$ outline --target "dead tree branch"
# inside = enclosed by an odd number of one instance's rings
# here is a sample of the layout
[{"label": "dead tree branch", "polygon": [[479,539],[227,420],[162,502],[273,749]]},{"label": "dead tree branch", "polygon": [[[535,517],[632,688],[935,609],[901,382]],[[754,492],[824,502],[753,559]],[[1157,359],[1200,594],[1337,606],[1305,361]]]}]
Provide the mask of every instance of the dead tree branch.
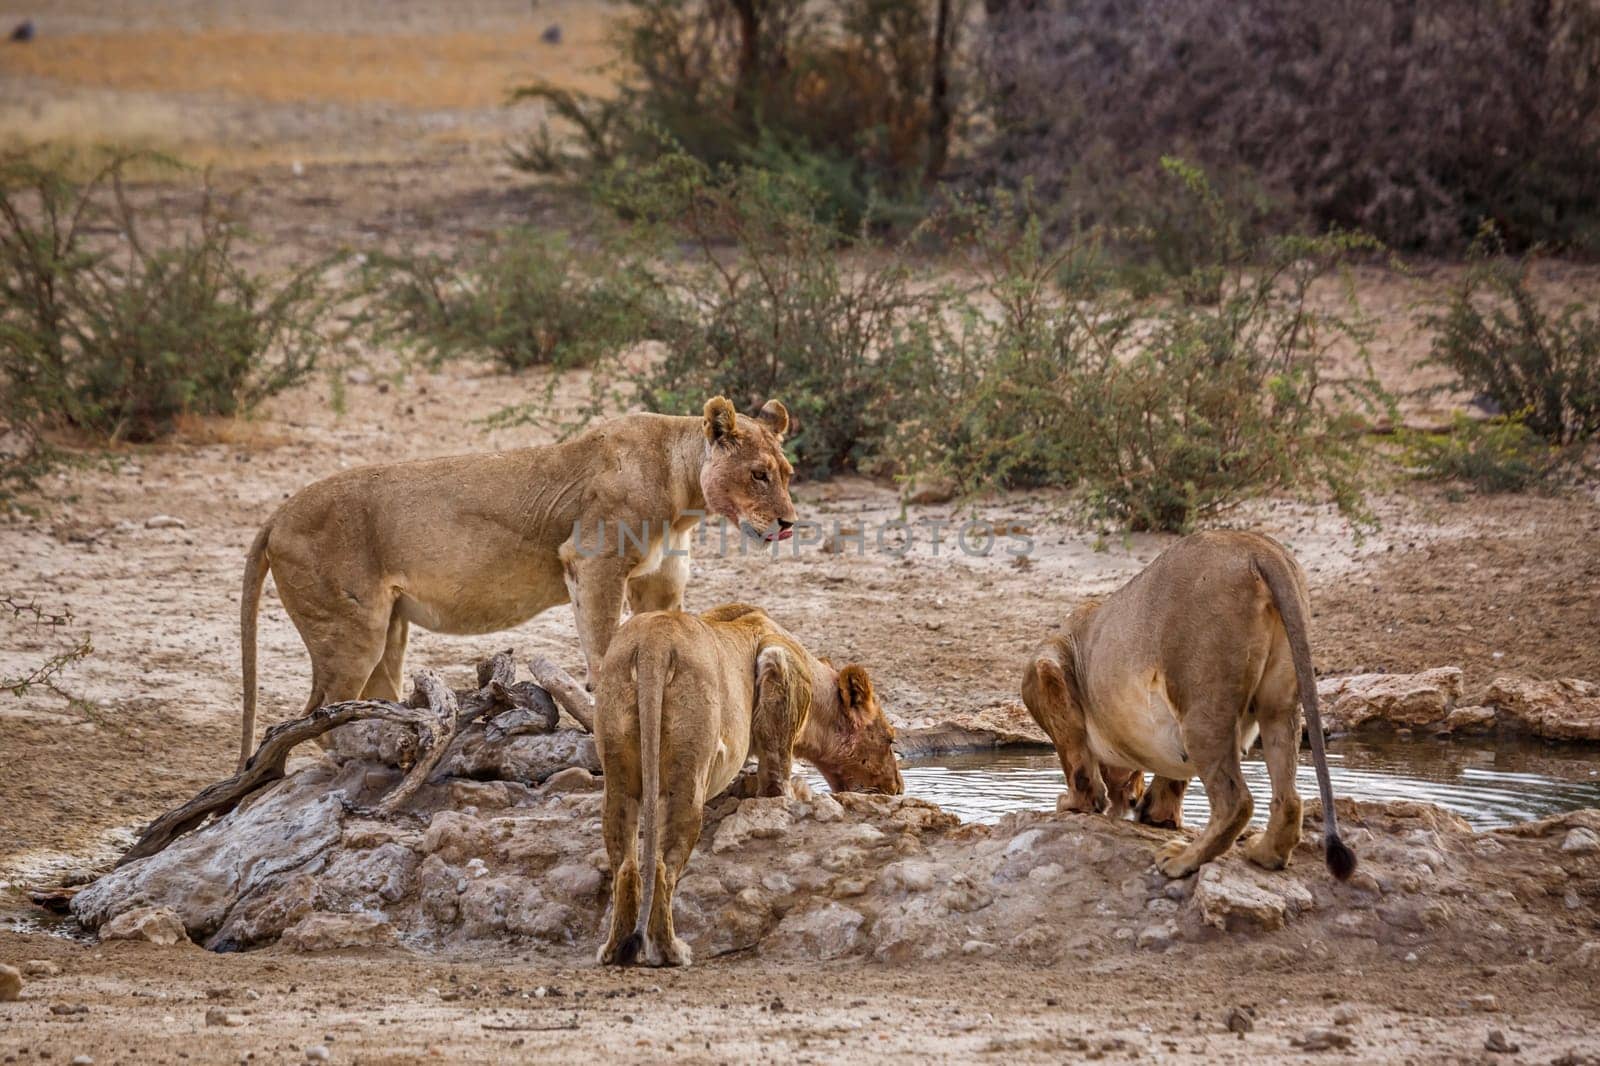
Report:
[{"label": "dead tree branch", "polygon": [[587,731],[594,734],[594,698],[569,674],[547,657],[537,656],[528,663],[530,672],[539,686],[549,693],[561,707]]},{"label": "dead tree branch", "polygon": [[[256,791],[285,777],[287,756],[295,747],[344,725],[365,720],[388,721],[416,731],[418,754],[405,776],[372,813],[381,816],[391,816],[415,795],[468,727],[487,715],[491,719],[484,729],[491,742],[517,733],[553,731],[559,713],[549,693],[531,682],[515,682],[516,664],[508,649],[479,664],[477,691],[453,693],[437,674],[427,670],[414,675],[414,689],[406,705],[386,700],[354,700],[327,705],[306,715],[272,726],[240,772],[203,790],[191,800],[151,823],[132,847],[118,861],[117,866],[155,854],[211,817],[222,817]],[[576,687],[571,678],[555,667],[554,673]]]}]

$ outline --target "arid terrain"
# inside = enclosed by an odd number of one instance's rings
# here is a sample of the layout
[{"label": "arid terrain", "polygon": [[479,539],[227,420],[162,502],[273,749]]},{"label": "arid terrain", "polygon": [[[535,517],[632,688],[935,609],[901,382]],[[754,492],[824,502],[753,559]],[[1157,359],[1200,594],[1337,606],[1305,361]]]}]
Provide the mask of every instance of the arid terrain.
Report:
[{"label": "arid terrain", "polygon": [[[338,1062],[575,1060],[600,1054],[627,1061],[1268,1061],[1313,1054],[1292,1045],[1348,1007],[1350,1046],[1325,1052],[1357,1061],[1600,1061],[1600,950],[1573,953],[1600,933],[1594,884],[1528,906],[1538,922],[1474,951],[1470,928],[1418,958],[1285,931],[1156,954],[1117,941],[1101,958],[957,955],[931,962],[771,959],[758,950],[709,960],[683,972],[618,971],[524,954],[516,943],[458,954],[390,948],[304,955],[280,946],[233,955],[133,943],[96,944],[51,935],[20,890],[112,859],[131,831],[232,770],[239,721],[238,598],[243,558],[258,525],[295,489],[358,464],[552,441],[555,426],[488,428],[481,419],[543,390],[545,380],[461,362],[420,370],[387,351],[365,351],[340,375],[342,413],[325,378],[270,401],[249,420],[194,420],[169,444],[131,447],[51,475],[30,510],[0,517],[0,593],[73,614],[67,633],[90,635],[95,651],[50,690],[0,697],[0,963],[45,960],[18,1003],[0,1003],[0,1062],[298,1062],[316,1045]],[[5,7],[0,30],[33,14],[39,38],[0,48],[0,140],[134,141],[215,166],[215,181],[238,192],[266,262],[281,266],[346,248],[440,246],[512,224],[572,224],[583,212],[567,195],[506,165],[504,146],[537,112],[503,105],[510,87],[536,76],[575,86],[603,85],[605,6],[579,3],[181,2],[110,4],[57,0],[46,14]],[[1380,528],[1359,536],[1329,505],[1261,500],[1225,517],[1290,544],[1312,581],[1315,664],[1323,675],[1462,666],[1469,692],[1501,674],[1600,681],[1600,484],[1549,495],[1473,496],[1400,480],[1374,497]],[[904,508],[909,523],[981,517],[1027,530],[1035,549],[1024,567],[1002,553],[976,559],[920,539],[904,557],[794,543],[776,557],[698,555],[688,605],[696,610],[734,599],[761,602],[819,653],[868,665],[896,722],[922,726],[1014,697],[1023,654],[1083,598],[1111,591],[1172,540],[1082,527],[1047,493]],[[1393,390],[1440,384],[1414,317],[1459,268],[1426,262],[1405,275],[1367,267],[1354,280],[1376,330],[1374,365]],[[570,610],[560,607],[511,632],[481,639],[414,632],[408,663],[465,685],[467,665],[502,647],[580,668]],[[268,581],[260,637],[264,723],[298,714],[307,692],[308,660]],[[862,529],[902,515],[897,486],[855,478],[795,485],[801,515],[828,528]],[[0,675],[48,655],[62,633],[14,623],[0,629]],[[1600,268],[1552,261],[1540,267],[1539,290],[1550,298],[1600,291]],[[1446,393],[1411,397],[1402,408],[1416,424],[1438,424],[1465,399]],[[135,189],[144,201],[197,195],[187,177]],[[1492,889],[1520,894],[1541,863],[1530,857]],[[1224,1024],[1232,1007],[1252,1009],[1252,1031],[1237,1035]],[[239,1015],[240,1026],[206,1026],[213,1005]],[[558,382],[558,396],[585,394],[581,373]],[[1487,1051],[1490,1029],[1523,1052]],[[1310,854],[1301,856],[1300,877],[1325,877]]]}]

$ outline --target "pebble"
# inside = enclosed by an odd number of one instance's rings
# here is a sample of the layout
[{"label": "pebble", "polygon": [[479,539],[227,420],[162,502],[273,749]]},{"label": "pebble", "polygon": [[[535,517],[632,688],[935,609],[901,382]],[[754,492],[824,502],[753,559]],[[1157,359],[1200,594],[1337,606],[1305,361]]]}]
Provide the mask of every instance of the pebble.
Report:
[{"label": "pebble", "polygon": [[1489,1013],[1498,1012],[1500,1008],[1497,997],[1492,994],[1486,993],[1470,997],[1467,1001],[1472,1008],[1479,1011]]},{"label": "pebble", "polygon": [[330,1058],[330,1053],[327,1047],[322,1045],[315,1045],[305,1049],[304,1053],[306,1061],[328,1061]]},{"label": "pebble", "polygon": [[1254,1029],[1254,1020],[1252,1014],[1244,1008],[1235,1006],[1226,1015],[1225,1022],[1226,1028],[1230,1031],[1241,1035],[1250,1032]]},{"label": "pebble", "polygon": [[1327,1029],[1313,1029],[1307,1031],[1303,1037],[1291,1039],[1291,1043],[1306,1051],[1317,1051],[1347,1048],[1354,1042],[1348,1034]]},{"label": "pebble", "polygon": [[211,1007],[205,1013],[205,1026],[214,1026],[237,1027],[244,1025],[244,1019],[237,1015],[231,1014],[223,1007]]},{"label": "pebble", "polygon": [[154,530],[171,528],[186,529],[186,523],[182,519],[171,515],[159,514],[147,518],[144,524],[145,528]]},{"label": "pebble", "polygon": [[26,960],[22,965],[23,974],[30,977],[52,977],[61,974],[63,968],[52,960]]},{"label": "pebble", "polygon": [[94,1066],[95,1059],[88,1055],[84,1054],[75,1056],[71,1061],[71,1066]]},{"label": "pebble", "polygon": [[0,1002],[9,1002],[20,999],[23,984],[21,972],[9,965],[0,965]]},{"label": "pebble", "polygon": [[1510,1042],[1503,1031],[1496,1029],[1488,1031],[1484,1044],[1485,1049],[1493,1053],[1502,1054],[1516,1054],[1521,1050],[1519,1045]]},{"label": "pebble", "polygon": [[256,1001],[262,997],[259,992],[248,987],[244,992],[244,995],[247,1000]]},{"label": "pebble", "polygon": [[1360,1014],[1355,1008],[1347,1004],[1341,1004],[1333,1010],[1332,1017],[1334,1024],[1341,1026],[1355,1025],[1360,1019]]}]

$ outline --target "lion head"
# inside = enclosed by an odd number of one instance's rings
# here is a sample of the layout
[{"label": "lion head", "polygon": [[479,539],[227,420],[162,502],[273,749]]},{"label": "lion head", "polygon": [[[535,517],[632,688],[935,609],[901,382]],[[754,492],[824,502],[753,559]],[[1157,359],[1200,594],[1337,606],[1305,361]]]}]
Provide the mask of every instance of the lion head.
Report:
[{"label": "lion head", "polygon": [[794,471],[782,450],[782,439],[790,424],[786,407],[776,400],[769,400],[755,417],[738,415],[730,401],[720,395],[707,402],[704,411],[704,430],[708,445],[700,476],[701,488],[710,512],[724,517],[766,540],[789,539],[797,514],[787,488]]},{"label": "lion head", "polygon": [[[824,740],[817,750],[805,755],[822,774],[834,792],[872,792],[895,795],[903,793],[904,787],[893,746],[894,732],[882,710],[867,672],[862,666],[851,664],[838,671],[836,685],[837,703],[833,720],[824,731]],[[813,714],[819,711],[820,698],[813,706]]]}]

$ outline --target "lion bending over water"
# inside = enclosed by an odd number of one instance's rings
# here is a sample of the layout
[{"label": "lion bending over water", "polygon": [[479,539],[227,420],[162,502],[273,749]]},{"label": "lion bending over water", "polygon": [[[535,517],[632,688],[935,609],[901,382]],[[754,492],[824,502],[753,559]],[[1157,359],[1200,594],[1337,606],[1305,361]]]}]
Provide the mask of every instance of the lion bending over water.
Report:
[{"label": "lion bending over water", "polygon": [[[734,603],[697,616],[680,612],[653,612],[634,616],[618,630],[599,671],[594,730],[604,776],[604,840],[613,873],[611,928],[598,960],[607,964],[688,965],[690,948],[674,934],[672,894],[701,832],[705,803],[732,784],[750,754],[758,758],[757,788],[763,797],[786,794],[793,755],[813,763],[836,791],[904,791],[892,747],[893,736],[864,668],[853,664],[838,670],[813,656],[759,608]],[[642,826],[642,856],[636,839]]]},{"label": "lion bending over water", "polygon": [[1307,631],[1309,600],[1302,572],[1290,553],[1270,537],[1244,532],[1208,532],[1181,539],[1103,603],[1081,606],[1069,617],[1065,634],[1038,647],[1023,680],[1023,702],[1057,747],[1068,781],[1067,809],[1101,812],[1138,794],[1126,785],[1128,768],[1158,775],[1139,801],[1140,821],[1178,823],[1181,795],[1190,777],[1200,776],[1211,806],[1211,820],[1195,842],[1175,841],[1157,855],[1157,867],[1170,878],[1186,876],[1230,847],[1252,819],[1253,803],[1241,771],[1240,754],[1260,735],[1272,791],[1269,823],[1245,848],[1248,859],[1268,869],[1282,869],[1301,837],[1302,805],[1295,786],[1302,704],[1309,718],[1312,753],[1322,801],[1326,863],[1337,878],[1349,878],[1357,860],[1339,837],[1325,754]]}]

